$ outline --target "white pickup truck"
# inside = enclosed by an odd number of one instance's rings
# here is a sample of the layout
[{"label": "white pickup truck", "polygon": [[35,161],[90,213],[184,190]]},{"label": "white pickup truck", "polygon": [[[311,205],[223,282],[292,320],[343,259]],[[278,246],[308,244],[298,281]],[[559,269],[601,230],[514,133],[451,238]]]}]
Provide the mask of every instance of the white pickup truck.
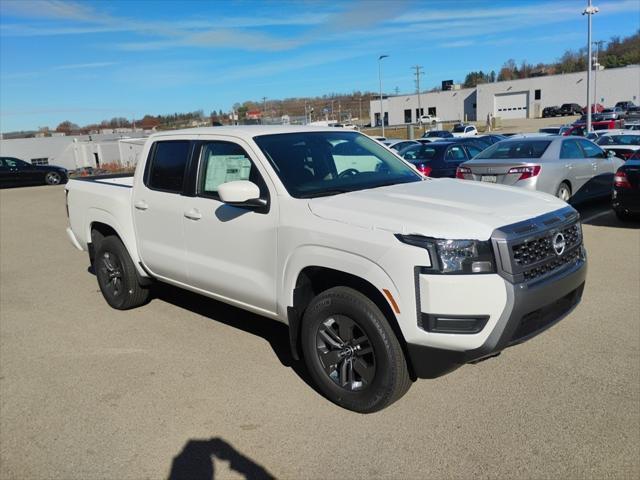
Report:
[{"label": "white pickup truck", "polygon": [[372,412],[384,408],[402,396],[416,378],[434,378],[467,363],[475,363],[538,334],[568,314],[580,301],[585,282],[586,260],[578,212],[553,196],[514,188],[453,179],[426,179],[391,151],[359,132],[330,128],[250,126],[205,128],[156,134],[148,139],[134,176],[126,178],[71,180],[66,187],[70,240],[79,250],[87,251],[105,300],[114,308],[127,309],[144,305],[155,282],[166,282],[288,324],[293,357],[303,357],[316,386],[333,402],[357,412]]}]

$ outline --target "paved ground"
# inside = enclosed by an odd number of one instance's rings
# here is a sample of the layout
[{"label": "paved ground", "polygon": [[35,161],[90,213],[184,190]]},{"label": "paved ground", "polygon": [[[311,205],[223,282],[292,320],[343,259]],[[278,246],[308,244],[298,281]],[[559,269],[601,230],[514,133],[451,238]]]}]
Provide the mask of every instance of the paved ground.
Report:
[{"label": "paved ground", "polygon": [[438,380],[417,382],[402,400],[381,413],[365,416],[342,410],[322,398],[305,382],[304,372],[292,363],[286,348],[286,328],[265,319],[170,288],[144,308],[126,312],[112,311],[102,299],[85,257],[67,242],[62,187],[0,190],[0,479],[96,479],[181,478],[258,478],[270,475],[280,478],[637,478],[640,473],[640,225],[622,225],[600,205],[584,207],[585,218],[599,214],[584,227],[591,267],[583,302],[571,316],[545,334],[490,361],[463,368]]}]

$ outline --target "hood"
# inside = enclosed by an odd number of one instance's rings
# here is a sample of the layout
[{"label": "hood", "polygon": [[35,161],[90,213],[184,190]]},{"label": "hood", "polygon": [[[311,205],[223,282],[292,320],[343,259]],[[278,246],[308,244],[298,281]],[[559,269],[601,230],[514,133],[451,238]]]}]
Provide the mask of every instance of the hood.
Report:
[{"label": "hood", "polygon": [[433,179],[424,181],[346,193],[328,197],[322,197],[309,200],[309,209],[318,217],[368,229],[379,229],[402,234],[417,234],[438,238],[487,240],[496,228],[531,218],[566,207],[566,203],[550,195],[514,187],[484,184],[479,182],[451,179]]}]

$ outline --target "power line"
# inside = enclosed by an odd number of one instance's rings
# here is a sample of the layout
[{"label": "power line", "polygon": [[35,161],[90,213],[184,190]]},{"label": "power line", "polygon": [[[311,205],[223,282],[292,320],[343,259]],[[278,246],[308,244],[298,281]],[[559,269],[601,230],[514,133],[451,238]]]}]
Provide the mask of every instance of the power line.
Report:
[{"label": "power line", "polygon": [[423,67],[419,65],[414,65],[416,66],[410,67],[415,70],[415,76],[416,92],[418,95],[418,113],[417,117],[418,123],[422,114],[423,114],[421,105],[421,101],[420,78],[421,74],[424,74]]}]

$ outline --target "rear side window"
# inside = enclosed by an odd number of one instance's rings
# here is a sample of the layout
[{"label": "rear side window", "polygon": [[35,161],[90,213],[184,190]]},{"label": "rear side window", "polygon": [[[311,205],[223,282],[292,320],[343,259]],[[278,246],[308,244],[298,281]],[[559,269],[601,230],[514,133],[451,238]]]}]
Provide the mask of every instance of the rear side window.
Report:
[{"label": "rear side window", "polygon": [[188,141],[166,141],[162,142],[157,142],[154,147],[152,160],[149,169],[147,180],[147,186],[152,189],[160,190],[173,193],[181,193],[183,190],[185,172],[189,156],[191,143]]},{"label": "rear side window", "polygon": [[540,158],[544,153],[550,144],[550,141],[530,140],[525,140],[521,141],[514,141],[500,142],[493,145],[482,151],[476,158],[481,159],[497,159],[520,158]]},{"label": "rear side window", "polygon": [[462,161],[466,160],[466,156],[462,147],[458,146],[453,146],[448,149],[448,150],[445,157],[447,161]]},{"label": "rear side window", "polygon": [[583,154],[582,151],[577,144],[575,140],[567,140],[562,143],[560,158],[563,159],[572,159],[583,158]]}]

